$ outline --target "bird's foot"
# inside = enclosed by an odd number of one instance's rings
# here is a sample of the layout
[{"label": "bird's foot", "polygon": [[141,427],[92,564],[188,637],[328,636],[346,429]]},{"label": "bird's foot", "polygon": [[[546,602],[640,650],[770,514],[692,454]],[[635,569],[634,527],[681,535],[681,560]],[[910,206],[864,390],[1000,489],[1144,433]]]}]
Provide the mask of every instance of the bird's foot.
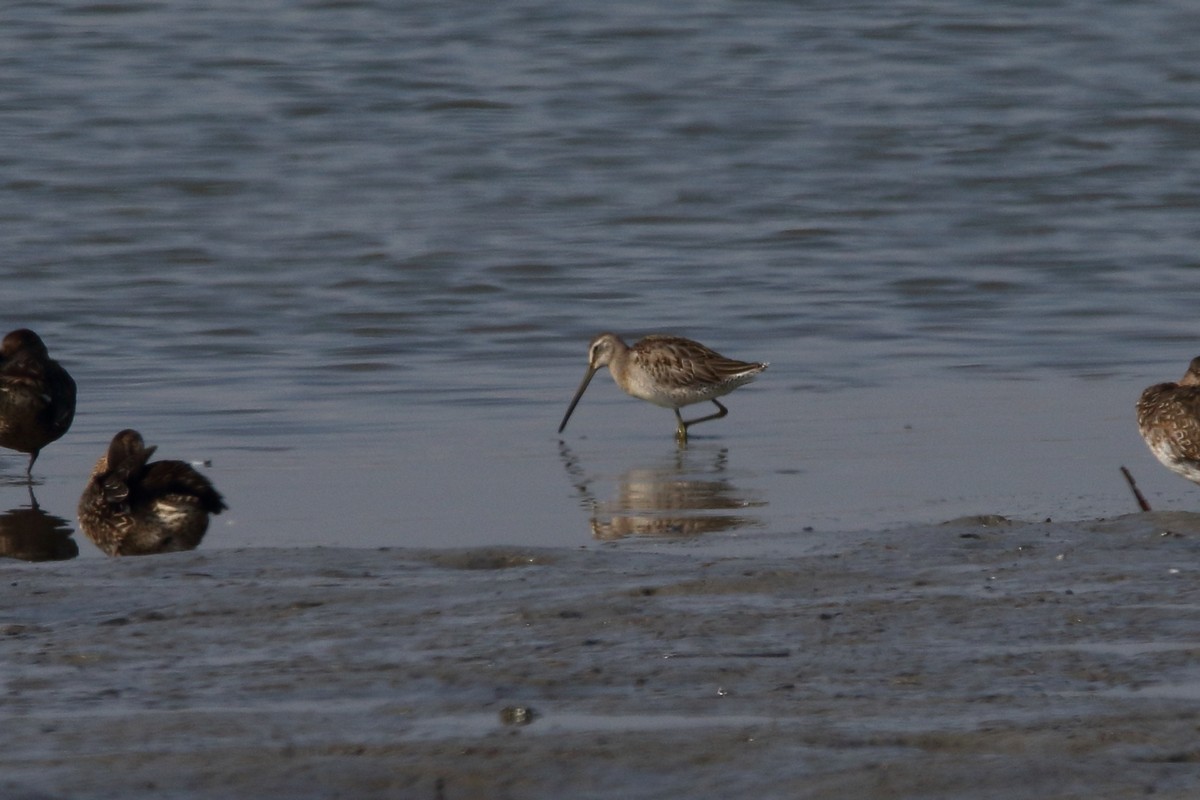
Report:
[{"label": "bird's foot", "polygon": [[681,446],[686,446],[688,442],[687,426],[681,425],[677,427],[676,436],[677,443]]}]

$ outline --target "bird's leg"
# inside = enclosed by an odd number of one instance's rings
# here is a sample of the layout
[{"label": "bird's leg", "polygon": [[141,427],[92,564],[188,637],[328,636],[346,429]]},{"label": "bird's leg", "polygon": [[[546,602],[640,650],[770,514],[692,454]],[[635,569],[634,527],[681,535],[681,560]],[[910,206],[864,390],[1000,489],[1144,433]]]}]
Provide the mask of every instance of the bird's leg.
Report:
[{"label": "bird's leg", "polygon": [[710,400],[717,406],[718,410],[716,413],[689,421],[684,421],[680,418],[680,423],[683,427],[685,437],[686,435],[686,428],[698,423],[714,419],[722,418],[728,414],[728,409],[714,399]]},{"label": "bird's leg", "polygon": [[27,477],[31,482],[32,478],[32,469],[33,465],[37,458],[41,450],[36,450],[31,453],[29,461],[27,465]]},{"label": "bird's leg", "polygon": [[677,419],[676,440],[682,446],[687,444],[687,423],[684,422],[678,408],[673,410]]}]

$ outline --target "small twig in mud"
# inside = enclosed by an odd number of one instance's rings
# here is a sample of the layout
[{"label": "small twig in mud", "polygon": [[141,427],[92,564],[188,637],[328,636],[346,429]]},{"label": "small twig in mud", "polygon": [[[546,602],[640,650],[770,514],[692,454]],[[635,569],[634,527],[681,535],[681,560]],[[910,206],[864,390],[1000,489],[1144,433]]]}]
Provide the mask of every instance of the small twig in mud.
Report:
[{"label": "small twig in mud", "polygon": [[1152,511],[1150,506],[1138,488],[1129,470],[1125,467],[1121,465],[1120,469],[1136,499],[1140,509],[1145,512]]}]

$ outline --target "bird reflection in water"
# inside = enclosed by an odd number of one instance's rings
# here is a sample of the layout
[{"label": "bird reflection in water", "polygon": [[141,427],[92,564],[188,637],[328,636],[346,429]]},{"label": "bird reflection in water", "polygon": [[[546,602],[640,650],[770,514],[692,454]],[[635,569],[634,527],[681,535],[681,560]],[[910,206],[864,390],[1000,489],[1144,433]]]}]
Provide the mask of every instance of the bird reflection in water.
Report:
[{"label": "bird reflection in water", "polygon": [[606,480],[606,476],[590,473],[581,466],[580,460],[565,443],[560,443],[560,455],[567,473],[580,497],[580,504],[588,512],[593,536],[602,540],[613,540],[629,536],[682,537],[733,530],[758,524],[758,520],[744,512],[753,507],[766,505],[764,501],[750,499],[734,485],[727,475],[728,449],[708,450],[678,450],[660,464],[629,469],[617,477],[614,496],[607,500],[598,499],[595,486]]},{"label": "bird reflection in water", "polygon": [[0,557],[34,561],[67,560],[77,557],[79,553],[78,545],[72,536],[73,530],[68,520],[45,512],[38,505],[31,486],[29,486],[30,506],[15,508],[0,514]]}]

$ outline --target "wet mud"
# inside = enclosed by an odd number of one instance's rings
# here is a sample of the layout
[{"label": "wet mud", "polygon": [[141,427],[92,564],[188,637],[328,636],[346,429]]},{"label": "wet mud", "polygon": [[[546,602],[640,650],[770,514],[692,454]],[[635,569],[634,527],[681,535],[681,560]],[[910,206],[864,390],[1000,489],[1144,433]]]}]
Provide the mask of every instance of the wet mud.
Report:
[{"label": "wet mud", "polygon": [[0,559],[4,601],[0,621],[0,795],[6,798],[259,797],[559,798],[564,797],[1062,798],[1193,797],[1200,782],[1200,514],[1160,513],[1082,522],[1018,522],[990,516],[877,532],[695,537],[557,549],[371,550],[309,548],[201,551],[144,558],[31,563]]}]

